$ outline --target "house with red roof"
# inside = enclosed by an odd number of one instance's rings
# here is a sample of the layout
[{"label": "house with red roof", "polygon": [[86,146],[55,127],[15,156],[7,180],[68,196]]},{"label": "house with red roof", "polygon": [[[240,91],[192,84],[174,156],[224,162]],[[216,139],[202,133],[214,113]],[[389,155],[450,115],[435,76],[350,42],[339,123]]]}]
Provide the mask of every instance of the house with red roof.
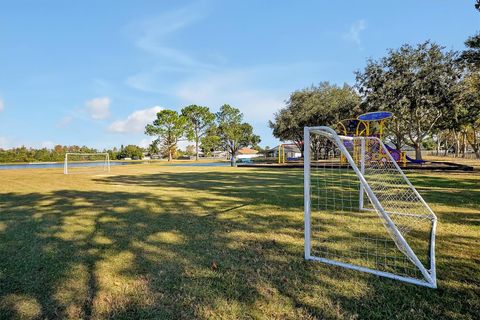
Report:
[{"label": "house with red roof", "polygon": [[263,156],[263,154],[261,154],[256,150],[250,148],[244,147],[239,150],[237,156],[238,159],[249,159]]}]

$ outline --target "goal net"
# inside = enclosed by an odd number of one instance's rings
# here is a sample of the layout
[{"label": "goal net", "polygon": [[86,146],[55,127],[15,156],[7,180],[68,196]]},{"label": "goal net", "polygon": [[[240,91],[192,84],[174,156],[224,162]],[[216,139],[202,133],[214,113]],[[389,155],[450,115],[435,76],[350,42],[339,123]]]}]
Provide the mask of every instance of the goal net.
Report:
[{"label": "goal net", "polygon": [[429,287],[436,288],[435,245],[436,216],[394,160],[380,139],[373,137],[350,137],[337,135],[334,130],[328,127],[306,127],[304,132],[305,236],[305,258],[326,263]]},{"label": "goal net", "polygon": [[91,173],[106,172],[110,172],[110,161],[108,153],[66,153],[64,161],[64,174],[81,173]]}]

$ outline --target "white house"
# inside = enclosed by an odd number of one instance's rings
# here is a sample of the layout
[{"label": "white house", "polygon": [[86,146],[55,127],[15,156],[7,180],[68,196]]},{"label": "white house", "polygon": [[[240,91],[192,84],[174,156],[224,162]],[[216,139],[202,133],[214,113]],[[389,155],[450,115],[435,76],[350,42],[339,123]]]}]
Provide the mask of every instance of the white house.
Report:
[{"label": "white house", "polygon": [[[301,158],[302,154],[301,155],[301,150],[294,144],[283,144],[286,159],[287,158]],[[277,146],[273,148],[268,150],[268,157],[278,158],[278,152],[279,146]]]},{"label": "white house", "polygon": [[258,154],[260,153],[256,150],[244,147],[245,148],[241,148],[238,152],[237,158],[240,159],[248,159],[255,158],[263,156],[263,154]]}]

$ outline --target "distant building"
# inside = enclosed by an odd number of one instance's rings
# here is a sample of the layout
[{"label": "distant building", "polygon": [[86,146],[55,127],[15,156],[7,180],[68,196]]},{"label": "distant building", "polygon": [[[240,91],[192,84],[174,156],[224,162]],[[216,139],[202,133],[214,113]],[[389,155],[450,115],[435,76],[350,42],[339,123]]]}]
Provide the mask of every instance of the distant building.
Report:
[{"label": "distant building", "polygon": [[[294,144],[283,144],[284,149],[285,151],[285,155],[287,159],[301,158],[302,154],[301,155],[301,150]],[[267,151],[267,157],[276,158],[278,157],[278,154],[279,146],[275,146],[277,147],[272,148]]]},{"label": "distant building", "polygon": [[224,151],[214,151],[213,150],[212,155],[213,158],[228,159],[228,152]]},{"label": "distant building", "polygon": [[238,152],[237,158],[240,159],[249,159],[254,158],[261,157],[264,155],[262,154],[258,154],[260,153],[256,150],[245,147],[243,148],[241,148]]}]

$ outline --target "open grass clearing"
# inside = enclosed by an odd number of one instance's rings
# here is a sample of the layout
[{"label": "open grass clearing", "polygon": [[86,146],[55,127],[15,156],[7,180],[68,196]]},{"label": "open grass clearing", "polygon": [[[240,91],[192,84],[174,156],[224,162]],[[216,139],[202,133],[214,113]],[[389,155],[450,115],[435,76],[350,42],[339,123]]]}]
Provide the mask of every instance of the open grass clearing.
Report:
[{"label": "open grass clearing", "polygon": [[111,174],[63,175],[59,169],[0,171],[0,318],[66,318],[70,319],[141,318],[149,319],[168,318],[237,318],[372,319],[376,318],[475,319],[480,313],[480,175],[476,172],[456,173],[409,173],[413,183],[439,217],[437,245],[438,289],[432,290],[343,269],[303,260],[303,178],[301,170],[291,170],[215,167],[173,167],[157,164],[114,167]]}]

